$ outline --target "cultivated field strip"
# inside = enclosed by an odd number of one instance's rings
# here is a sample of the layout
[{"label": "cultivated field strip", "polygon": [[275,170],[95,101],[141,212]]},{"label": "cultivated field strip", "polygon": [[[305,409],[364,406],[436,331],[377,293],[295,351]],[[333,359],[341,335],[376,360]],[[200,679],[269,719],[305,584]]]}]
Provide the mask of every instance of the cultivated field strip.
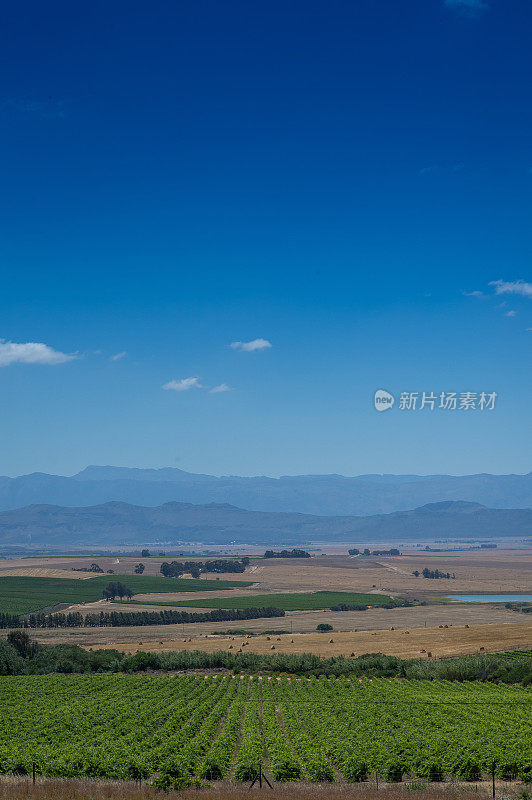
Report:
[{"label": "cultivated field strip", "polygon": [[473,781],[494,770],[499,777],[532,780],[532,688],[476,682],[416,681],[314,677],[184,676],[173,677],[108,675],[83,676],[44,676],[0,677],[0,772],[28,774],[35,763],[38,774],[69,777],[146,778],[162,773],[217,780],[225,777],[248,782],[261,764],[276,781],[357,781],[375,772],[387,781],[407,776],[437,780],[449,775]]}]

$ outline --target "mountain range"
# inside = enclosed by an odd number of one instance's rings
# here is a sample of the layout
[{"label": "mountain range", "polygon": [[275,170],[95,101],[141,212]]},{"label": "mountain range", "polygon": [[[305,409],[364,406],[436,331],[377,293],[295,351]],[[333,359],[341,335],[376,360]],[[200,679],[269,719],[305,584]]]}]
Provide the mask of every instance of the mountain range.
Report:
[{"label": "mountain range", "polygon": [[300,544],[314,542],[342,542],[365,546],[375,542],[416,541],[432,541],[443,538],[475,540],[493,537],[511,537],[519,539],[532,536],[532,509],[491,509],[476,503],[449,501],[426,505],[410,511],[370,516],[319,516],[288,512],[261,512],[245,510],[228,504],[193,505],[188,503],[170,502],[158,507],[144,507],[115,501],[99,505],[77,508],[46,505],[35,505],[0,513],[0,545],[63,547],[82,545],[129,545],[155,543],[176,545],[186,543],[221,544],[235,543],[269,545]]},{"label": "mountain range", "polygon": [[71,507],[89,506],[115,501],[144,506],[157,506],[174,501],[204,505],[209,503],[228,504],[255,511],[297,512],[318,515],[365,516],[403,511],[444,500],[476,502],[492,508],[532,508],[532,472],[525,475],[499,475],[483,474],[464,476],[436,475],[362,475],[355,477],[336,475],[306,475],[275,478],[265,477],[214,476],[190,473],[176,468],[145,469],[105,466],[91,466],[71,477],[37,473],[16,477],[0,477],[0,510],[14,509],[33,504],[50,504]]}]

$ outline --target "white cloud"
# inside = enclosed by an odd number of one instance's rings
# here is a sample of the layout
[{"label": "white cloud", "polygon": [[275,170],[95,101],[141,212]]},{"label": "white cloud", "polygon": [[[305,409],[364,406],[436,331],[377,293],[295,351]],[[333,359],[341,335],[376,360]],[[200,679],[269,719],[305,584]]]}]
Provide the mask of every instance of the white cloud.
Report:
[{"label": "white cloud", "polygon": [[75,354],[68,354],[55,350],[51,347],[43,343],[30,342],[20,343],[0,339],[0,367],[7,366],[14,363],[52,365],[64,363],[75,359],[79,356]]},{"label": "white cloud", "polygon": [[218,385],[214,387],[210,390],[210,393],[222,393],[232,391],[232,388],[223,382],[222,384]]},{"label": "white cloud", "polygon": [[518,313],[514,310],[508,310],[510,311],[506,312],[505,316],[510,317],[515,317],[517,314]]},{"label": "white cloud", "polygon": [[464,296],[482,298],[480,297],[484,297],[483,291],[475,290],[470,292],[464,291],[462,293]]},{"label": "white cloud", "polygon": [[122,359],[126,357],[127,356],[127,352],[125,351],[121,351],[109,357],[110,362],[111,361],[117,361]]},{"label": "white cloud", "polygon": [[529,283],[522,280],[510,281],[497,280],[490,282],[489,286],[494,286],[496,294],[513,294],[520,295],[532,298],[532,283]]},{"label": "white cloud", "polygon": [[444,0],[444,5],[448,8],[452,9],[467,15],[474,15],[479,13],[488,9],[488,4],[482,0]]},{"label": "white cloud", "polygon": [[163,390],[169,390],[179,392],[187,391],[193,388],[202,388],[202,386],[199,382],[199,378],[197,376],[193,376],[179,380],[172,380],[162,386]]},{"label": "white cloud", "polygon": [[231,343],[230,347],[244,352],[250,352],[262,350],[267,349],[272,347],[272,345],[267,339],[259,338],[248,342],[244,342],[238,341]]}]

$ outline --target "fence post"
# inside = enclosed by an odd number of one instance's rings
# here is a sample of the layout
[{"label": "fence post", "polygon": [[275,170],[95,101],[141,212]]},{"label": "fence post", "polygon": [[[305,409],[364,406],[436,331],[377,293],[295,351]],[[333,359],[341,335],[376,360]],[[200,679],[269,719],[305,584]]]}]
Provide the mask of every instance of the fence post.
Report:
[{"label": "fence post", "polygon": [[35,762],[32,762],[32,782],[34,786],[36,782],[36,775],[35,766]]}]

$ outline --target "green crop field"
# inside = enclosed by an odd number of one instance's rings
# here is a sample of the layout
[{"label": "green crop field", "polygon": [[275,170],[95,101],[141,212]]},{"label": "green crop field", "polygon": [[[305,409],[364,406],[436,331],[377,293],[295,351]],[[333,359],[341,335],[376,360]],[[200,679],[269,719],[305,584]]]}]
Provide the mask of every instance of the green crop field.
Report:
[{"label": "green crop field", "polygon": [[152,605],[169,605],[183,607],[213,608],[226,609],[244,609],[265,607],[269,606],[286,610],[317,610],[326,609],[339,604],[381,606],[396,602],[390,597],[385,595],[343,592],[321,591],[312,593],[272,593],[265,595],[249,595],[230,598],[194,599],[183,601],[166,602],[160,601]]},{"label": "green crop field", "polygon": [[385,780],[397,781],[407,776],[435,780],[448,776],[474,781],[494,770],[499,777],[532,780],[532,687],[445,681],[400,681],[381,678],[292,678],[283,676],[278,680],[245,676],[181,676],[175,677],[110,675],[76,676],[46,676],[0,677],[0,772],[26,774],[34,763],[39,774],[69,777],[84,776],[119,779],[158,776],[173,781],[192,776],[213,780],[224,778],[248,782],[260,763],[273,780],[356,781],[375,773]]},{"label": "green crop field", "polygon": [[232,580],[226,581],[185,579],[138,575],[122,575],[106,574],[87,579],[79,579],[15,576],[0,577],[0,612],[16,614],[28,613],[66,603],[92,602],[102,598],[102,590],[111,581],[119,581],[128,587],[136,594],[153,592],[164,593],[207,591],[249,586],[251,582]]}]

